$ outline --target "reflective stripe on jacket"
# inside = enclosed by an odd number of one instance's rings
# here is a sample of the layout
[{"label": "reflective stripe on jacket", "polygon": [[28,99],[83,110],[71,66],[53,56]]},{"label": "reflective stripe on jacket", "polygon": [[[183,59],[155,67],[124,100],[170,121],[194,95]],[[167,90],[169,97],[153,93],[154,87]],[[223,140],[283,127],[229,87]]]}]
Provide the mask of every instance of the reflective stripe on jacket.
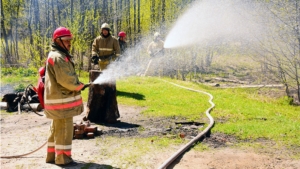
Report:
[{"label": "reflective stripe on jacket", "polygon": [[101,57],[101,56],[105,56],[113,54],[117,55],[116,56],[116,57],[120,56],[120,48],[118,40],[114,37],[112,36],[108,36],[110,37],[105,38],[101,35],[100,35],[93,41],[92,48],[92,56],[93,56],[97,55]]},{"label": "reflective stripe on jacket", "polygon": [[44,97],[45,105],[45,114],[47,118],[54,119],[60,119],[67,118],[79,115],[83,112],[83,102],[81,96],[81,90],[84,85],[80,83],[75,71],[74,63],[71,58],[63,53],[52,47],[52,49],[49,54],[47,59],[45,81],[45,93]]}]

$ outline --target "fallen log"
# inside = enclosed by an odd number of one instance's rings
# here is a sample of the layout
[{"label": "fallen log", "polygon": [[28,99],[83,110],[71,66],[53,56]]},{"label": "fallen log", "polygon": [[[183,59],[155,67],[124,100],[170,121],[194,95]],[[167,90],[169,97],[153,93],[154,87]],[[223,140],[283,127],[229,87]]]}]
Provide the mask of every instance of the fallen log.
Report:
[{"label": "fallen log", "polygon": [[[29,105],[27,104],[21,105],[20,109],[22,110],[31,111],[41,111],[43,109],[40,103],[30,103]],[[0,109],[3,110],[7,110],[7,102],[0,102]]]},{"label": "fallen log", "polygon": [[40,103],[31,103],[28,105],[29,104],[25,104],[21,106],[21,110],[32,111],[41,111],[43,109]]},{"label": "fallen log", "polygon": [[7,102],[0,102],[0,109],[2,110],[6,110],[7,108]]}]

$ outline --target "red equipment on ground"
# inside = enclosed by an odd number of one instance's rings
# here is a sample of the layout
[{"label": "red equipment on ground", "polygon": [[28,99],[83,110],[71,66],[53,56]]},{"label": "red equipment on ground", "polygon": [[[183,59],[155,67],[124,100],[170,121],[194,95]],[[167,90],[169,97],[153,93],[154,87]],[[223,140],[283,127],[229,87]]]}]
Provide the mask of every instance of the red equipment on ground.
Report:
[{"label": "red equipment on ground", "polygon": [[38,97],[41,105],[44,109],[44,90],[45,74],[46,69],[45,67],[41,67],[39,70],[39,74],[40,76],[38,80],[37,91]]}]

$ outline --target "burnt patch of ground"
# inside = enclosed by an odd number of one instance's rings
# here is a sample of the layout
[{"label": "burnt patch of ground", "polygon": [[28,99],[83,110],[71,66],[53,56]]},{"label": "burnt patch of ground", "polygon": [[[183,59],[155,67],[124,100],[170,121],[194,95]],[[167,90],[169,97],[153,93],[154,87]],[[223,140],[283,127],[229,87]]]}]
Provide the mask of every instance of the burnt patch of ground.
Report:
[{"label": "burnt patch of ground", "polygon": [[227,147],[236,143],[240,141],[241,140],[239,140],[234,136],[228,135],[221,133],[212,133],[210,136],[205,138],[202,142],[207,145],[209,146],[207,147],[216,148]]},{"label": "burnt patch of ground", "polygon": [[167,135],[167,136],[172,137],[183,136],[188,139],[192,139],[193,137],[197,136],[200,131],[201,133],[201,128],[203,128],[204,123],[187,121],[186,119],[182,118],[173,117],[163,118],[157,117],[153,118],[149,117],[144,117],[141,115],[137,115],[133,116],[132,115],[125,117],[121,117],[120,121],[114,124],[106,124],[104,123],[100,124],[90,123],[93,125],[98,125],[101,130],[101,134],[104,135],[123,137],[147,137]]}]

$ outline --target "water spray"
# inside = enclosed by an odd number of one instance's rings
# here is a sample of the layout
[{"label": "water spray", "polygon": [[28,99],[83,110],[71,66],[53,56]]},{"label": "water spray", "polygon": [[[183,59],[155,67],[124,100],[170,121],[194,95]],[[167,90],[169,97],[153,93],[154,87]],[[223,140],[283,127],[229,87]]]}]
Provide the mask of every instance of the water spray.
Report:
[{"label": "water spray", "polygon": [[195,44],[200,45],[208,44],[210,46],[214,45],[221,41],[232,42],[236,40],[246,40],[244,41],[252,40],[254,36],[258,37],[264,29],[259,25],[256,17],[253,13],[255,12],[251,3],[247,3],[240,0],[205,0],[201,1],[195,1],[191,8],[178,19],[166,38],[164,48],[174,48],[190,46]]}]

